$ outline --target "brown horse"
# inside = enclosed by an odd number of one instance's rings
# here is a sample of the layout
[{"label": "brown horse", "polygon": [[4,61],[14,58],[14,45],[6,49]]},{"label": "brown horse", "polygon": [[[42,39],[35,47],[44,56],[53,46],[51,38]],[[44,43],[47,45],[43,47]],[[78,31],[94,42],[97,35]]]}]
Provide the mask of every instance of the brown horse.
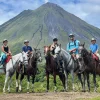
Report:
[{"label": "brown horse", "polygon": [[[29,88],[30,78],[31,75],[32,79],[32,86],[34,90],[34,81],[37,71],[37,64],[39,60],[41,62],[42,61],[41,56],[41,54],[39,49],[34,49],[32,56],[29,58],[29,63],[28,67],[25,67],[24,64],[20,63],[19,64],[19,65],[16,70],[16,91],[17,93],[19,88],[19,91],[22,91],[21,87],[22,79],[23,81],[25,74],[27,77],[27,91],[29,94]],[[18,85],[18,80],[19,74],[21,74],[19,86]],[[22,72],[20,72],[21,68],[24,68],[24,71]],[[34,91],[33,89],[32,91]]]},{"label": "brown horse", "polygon": [[85,78],[87,78],[88,89],[90,92],[90,86],[89,75],[90,73],[93,74],[94,90],[96,92],[97,91],[96,84],[96,74],[100,75],[100,68],[99,61],[97,61],[93,58],[92,53],[87,51],[84,47],[84,44],[81,44],[79,47],[79,52],[84,62],[85,66],[85,70],[84,73],[85,71],[84,82],[83,80],[84,84],[83,82],[84,86],[84,92],[85,90]]},{"label": "brown horse", "polygon": [[46,70],[47,84],[47,93],[49,89],[49,75],[52,74],[54,78],[54,84],[55,88],[54,91],[58,90],[57,89],[56,84],[56,75],[59,75],[59,77],[62,82],[64,89],[65,91],[65,76],[62,70],[62,72],[59,72],[59,69],[57,67],[59,66],[52,55],[50,51],[50,46],[44,46],[44,53],[46,61]]}]

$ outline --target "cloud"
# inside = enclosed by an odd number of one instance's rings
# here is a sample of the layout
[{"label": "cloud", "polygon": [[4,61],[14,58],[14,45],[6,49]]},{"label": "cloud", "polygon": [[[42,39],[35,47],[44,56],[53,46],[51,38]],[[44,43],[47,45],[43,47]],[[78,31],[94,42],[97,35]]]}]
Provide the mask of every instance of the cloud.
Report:
[{"label": "cloud", "polygon": [[95,26],[100,28],[100,26],[99,22],[98,22],[100,18],[99,19],[100,13],[100,0],[54,0],[56,1],[52,0],[50,1],[59,5],[67,11],[75,15],[88,23]]},{"label": "cloud", "polygon": [[100,28],[100,17],[99,19],[100,13],[100,0],[9,0],[9,3],[8,0],[0,0],[0,24],[2,24],[15,16],[24,10],[31,9],[33,10],[37,8],[43,4],[44,3],[50,2],[55,3],[59,5],[67,11],[77,16],[90,24],[94,25],[95,26]]},{"label": "cloud", "polygon": [[41,2],[41,0],[40,1],[38,0],[9,0],[9,3],[8,0],[0,0],[0,25],[12,18],[16,16],[18,14],[24,10],[31,9],[33,10],[37,8],[44,3]]},{"label": "cloud", "polygon": [[49,3],[49,0],[44,0],[46,4],[48,1]]}]

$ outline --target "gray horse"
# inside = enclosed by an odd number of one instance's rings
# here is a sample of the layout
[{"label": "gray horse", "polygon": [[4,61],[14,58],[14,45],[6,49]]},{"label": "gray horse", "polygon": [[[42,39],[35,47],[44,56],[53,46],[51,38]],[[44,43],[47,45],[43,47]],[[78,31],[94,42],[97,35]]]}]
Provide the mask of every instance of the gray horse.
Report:
[{"label": "gray horse", "polygon": [[[71,73],[72,79],[72,89],[75,90],[74,83],[74,72],[78,72],[79,70],[79,68],[83,67],[83,63],[82,63],[79,61],[75,62],[72,58],[70,54],[68,52],[61,48],[61,45],[59,45],[55,48],[54,52],[55,52],[54,58],[58,61],[56,62],[60,62],[57,60],[62,59],[62,65],[64,69],[65,78],[65,82],[66,92],[68,89],[68,74]],[[80,75],[79,73],[78,75]],[[78,60],[79,60],[79,59],[78,58]]]}]

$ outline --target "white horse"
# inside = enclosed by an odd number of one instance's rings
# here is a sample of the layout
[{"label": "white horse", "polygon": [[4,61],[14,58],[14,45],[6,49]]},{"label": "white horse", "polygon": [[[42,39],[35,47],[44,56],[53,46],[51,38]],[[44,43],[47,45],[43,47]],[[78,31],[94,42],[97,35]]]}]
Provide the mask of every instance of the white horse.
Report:
[{"label": "white horse", "polygon": [[[10,59],[10,61],[6,64],[6,76],[5,76],[5,83],[4,83],[3,91],[5,94],[6,90],[5,91],[7,83],[8,82],[8,92],[10,92],[10,85],[11,85],[12,76],[13,76],[17,66],[17,64],[18,62],[22,62],[24,65],[28,65],[28,57],[27,57],[27,53],[23,52],[16,55],[15,56],[12,56],[12,59]],[[8,81],[8,79],[10,80]],[[10,79],[9,79],[10,78]]]}]

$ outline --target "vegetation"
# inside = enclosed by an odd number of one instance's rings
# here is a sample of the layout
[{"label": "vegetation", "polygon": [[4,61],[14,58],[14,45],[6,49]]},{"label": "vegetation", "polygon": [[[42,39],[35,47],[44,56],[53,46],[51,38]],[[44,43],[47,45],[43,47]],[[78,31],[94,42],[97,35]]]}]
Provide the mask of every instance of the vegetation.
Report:
[{"label": "vegetation", "polygon": [[[35,92],[45,92],[46,90],[46,82],[45,67],[45,63],[42,63],[38,65],[39,72],[36,76],[35,80],[34,89]],[[81,91],[81,85],[76,75],[75,78],[75,87],[76,91]],[[16,88],[15,83],[16,85],[16,81],[15,76],[14,74],[12,81],[11,88],[11,92],[15,92]],[[57,77],[57,91],[62,91],[63,89],[62,83],[61,82],[58,76]],[[5,75],[0,75],[0,92],[2,92],[3,87],[4,83]],[[26,88],[27,86],[27,81],[26,76],[22,83],[22,88],[23,92],[27,92]],[[54,91],[53,77],[51,74],[50,79],[50,91]],[[71,77],[69,74],[68,87],[69,91],[72,91]],[[97,87],[99,93],[100,91],[100,79],[98,75],[97,80]],[[94,88],[93,87],[92,76],[92,74],[90,80],[91,86],[91,90],[92,92]],[[32,85],[30,82],[30,93],[32,90]]]}]

